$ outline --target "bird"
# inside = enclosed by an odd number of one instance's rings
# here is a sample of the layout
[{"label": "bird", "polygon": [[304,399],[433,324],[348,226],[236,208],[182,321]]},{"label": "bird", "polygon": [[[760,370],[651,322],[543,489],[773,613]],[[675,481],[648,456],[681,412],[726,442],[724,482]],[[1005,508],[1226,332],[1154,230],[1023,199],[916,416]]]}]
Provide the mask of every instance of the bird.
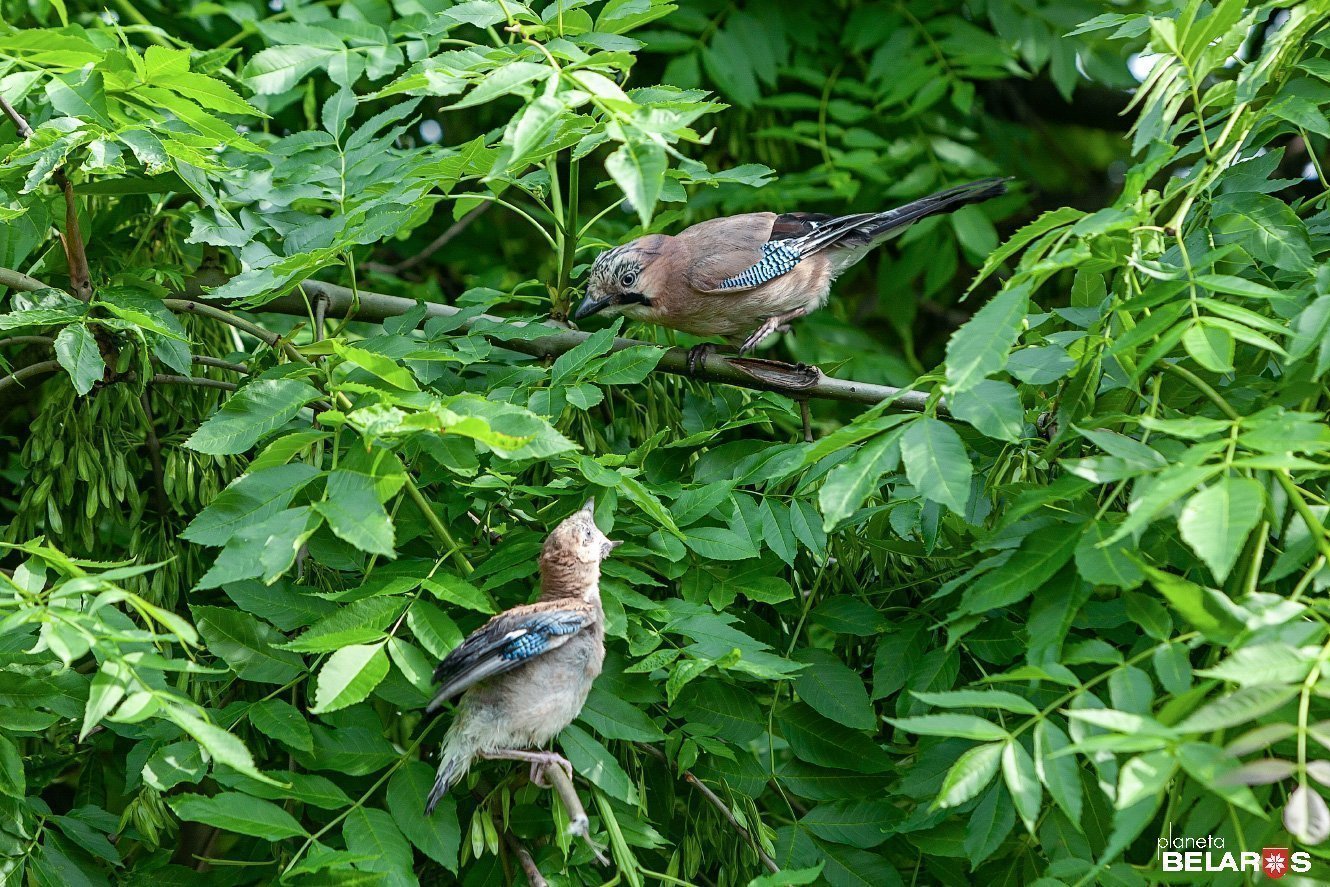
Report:
[{"label": "bird", "polygon": [[560,766],[572,778],[572,766],[562,755],[542,749],[578,716],[604,661],[605,617],[599,592],[600,564],[621,542],[608,539],[595,523],[593,498],[554,529],[545,540],[539,557],[540,593],[535,603],[519,606],[494,616],[445,656],[433,674],[440,687],[427,707],[427,713],[436,712],[445,701],[461,694],[455,716],[443,740],[436,777],[426,802],[426,815],[431,815],[441,798],[462,779],[475,759],[503,759],[530,762],[530,781],[547,788],[544,772],[547,766]]},{"label": "bird", "polygon": [[[738,345],[739,354],[746,354],[775,331],[825,305],[833,281],[870,251],[918,220],[1006,193],[1007,178],[989,178],[954,187],[883,212],[834,216],[803,212],[779,214],[768,212],[749,213],[698,222],[676,235],[650,234],[602,252],[590,266],[584,299],[574,313],[574,321],[599,313],[618,314],[700,336],[721,336]],[[690,354],[690,367],[696,371],[695,361],[711,346],[700,346]]]}]

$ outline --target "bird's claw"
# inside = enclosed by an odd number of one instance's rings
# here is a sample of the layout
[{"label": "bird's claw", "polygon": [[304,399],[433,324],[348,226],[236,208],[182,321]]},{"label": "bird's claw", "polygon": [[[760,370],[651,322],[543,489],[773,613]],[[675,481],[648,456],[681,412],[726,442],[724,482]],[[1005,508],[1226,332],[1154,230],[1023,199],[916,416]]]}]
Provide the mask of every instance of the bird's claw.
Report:
[{"label": "bird's claw", "polygon": [[710,343],[702,343],[689,349],[687,356],[687,365],[690,376],[697,376],[700,364],[702,369],[705,369],[705,361],[708,356],[715,351],[715,346]]},{"label": "bird's claw", "polygon": [[529,774],[529,779],[531,783],[542,789],[548,789],[552,786],[544,773],[549,766],[558,766],[566,775],[569,781],[572,781],[574,772],[571,763],[562,756],[552,752],[543,754],[541,758],[531,762]]}]

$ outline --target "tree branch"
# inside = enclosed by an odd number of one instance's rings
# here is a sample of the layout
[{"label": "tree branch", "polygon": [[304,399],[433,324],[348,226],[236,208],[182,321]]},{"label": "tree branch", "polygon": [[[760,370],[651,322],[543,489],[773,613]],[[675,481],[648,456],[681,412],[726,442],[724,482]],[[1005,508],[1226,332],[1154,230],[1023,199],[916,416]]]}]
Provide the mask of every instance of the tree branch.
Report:
[{"label": "tree branch", "polygon": [[552,784],[569,816],[568,834],[581,837],[592,851],[597,860],[604,866],[609,866],[609,861],[590,836],[589,820],[576,790],[569,777],[559,765],[545,768],[545,778]]},{"label": "tree branch", "polygon": [[164,484],[164,469],[160,442],[155,431],[155,417],[150,404],[147,390],[140,395],[140,403],[145,417],[145,443],[148,453],[154,482],[153,495],[160,517],[165,518],[168,513],[169,506]]},{"label": "tree branch", "polygon": [[[922,412],[928,403],[928,393],[826,376],[818,368],[763,359],[709,355],[694,374],[689,370],[687,349],[666,347],[655,371],[756,390],[770,391],[794,398],[813,398],[872,405],[891,400],[900,411]],[[480,315],[460,323],[460,330],[492,335],[505,348],[541,358],[557,357],[585,341],[590,334],[548,323],[513,321],[490,315]],[[417,304],[415,300],[363,290],[359,291],[358,306],[350,288],[311,279],[301,285],[307,297],[326,299],[329,313],[342,313],[357,321],[377,323],[405,313]],[[291,360],[310,363],[301,353],[281,337],[215,306],[203,297],[197,281],[186,288],[190,299],[166,299],[162,301],[171,311],[200,313],[237,328],[274,347],[281,347]],[[304,295],[290,293],[259,307],[257,311],[308,317],[308,308]],[[439,303],[426,303],[426,317],[454,317],[460,309]],[[544,334],[532,339],[508,339],[502,331],[534,327]],[[628,338],[614,338],[611,351],[643,346],[664,347]],[[46,289],[40,282],[28,278],[35,286],[22,289]],[[0,269],[0,283],[6,283],[6,269]],[[937,403],[938,413],[945,415],[945,404]],[[221,281],[209,281],[204,285],[218,285]]]},{"label": "tree branch", "polygon": [[[655,370],[661,372],[793,396],[836,400],[870,405],[893,399],[903,411],[923,411],[928,398],[926,393],[825,376],[818,368],[792,365],[768,360],[710,355],[694,375],[688,370],[686,348],[667,348]],[[471,331],[481,323],[480,333],[485,335],[487,326],[498,325],[495,331],[502,347],[543,358],[558,357],[587,339],[590,334],[549,324],[512,321],[489,315],[481,315],[461,323],[460,330]],[[361,290],[353,320],[381,323],[385,319],[405,313],[417,304],[414,300]],[[318,281],[307,281],[301,286],[312,297],[322,294],[329,300],[330,312],[349,312],[354,298],[349,288]],[[268,303],[257,310],[304,316],[308,313],[303,298],[291,293]],[[535,339],[506,339],[497,335],[505,329],[521,329],[534,326],[550,332]],[[453,317],[460,309],[437,303],[426,303],[426,317]],[[632,339],[615,338],[610,349],[614,351],[651,344]]]},{"label": "tree branch", "polygon": [[477,218],[494,205],[488,201],[481,203],[458,219],[442,233],[416,254],[396,263],[388,264],[373,262],[366,263],[367,268],[380,273],[397,274],[415,267],[447,244],[464,230]]},{"label": "tree branch", "polygon": [[0,267],[0,286],[26,292],[35,292],[51,288],[36,279],[19,271]]},{"label": "tree branch", "polygon": [[23,335],[0,339],[0,347],[28,345],[34,346],[53,347],[54,341],[53,337],[32,335]]},{"label": "tree branch", "polygon": [[212,318],[247,333],[274,348],[280,347],[293,362],[309,364],[308,360],[288,342],[284,341],[280,335],[273,333],[247,320],[238,317],[214,305],[194,300],[164,299],[163,304],[169,309],[178,313],[195,313]]},{"label": "tree branch", "polygon": [[47,360],[22,367],[15,371],[11,375],[0,377],[0,392],[11,386],[20,384],[30,378],[41,375],[58,371],[61,367],[57,360]]},{"label": "tree branch", "polygon": [[[53,171],[52,180],[62,191],[66,206],[66,220],[65,231],[61,236],[66,255],[72,294],[82,301],[88,302],[92,296],[91,278],[78,218],[77,203],[72,184],[62,166]],[[13,122],[20,137],[25,140],[32,136],[34,131],[25,118],[6,100],[0,95],[0,109]]]},{"label": "tree branch", "polygon": [[[684,781],[693,786],[722,816],[731,827],[747,841],[757,854],[763,865],[772,874],[780,871],[778,864],[767,854],[749,831],[737,819],[724,801],[690,771],[682,770],[678,773]],[[639,743],[638,747],[655,757],[669,768],[670,762],[664,753],[652,746]]]}]

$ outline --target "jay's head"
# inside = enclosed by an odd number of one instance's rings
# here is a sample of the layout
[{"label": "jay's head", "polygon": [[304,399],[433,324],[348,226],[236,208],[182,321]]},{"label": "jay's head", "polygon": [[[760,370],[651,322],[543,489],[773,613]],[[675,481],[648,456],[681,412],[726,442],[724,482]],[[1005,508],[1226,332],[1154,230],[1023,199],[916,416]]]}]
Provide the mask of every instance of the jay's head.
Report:
[{"label": "jay's head", "polygon": [[602,253],[593,264],[588,277],[585,298],[574,314],[574,319],[581,319],[597,313],[604,313],[610,316],[624,314],[635,319],[648,319],[656,296],[657,278],[653,265],[660,256],[668,238],[661,235],[649,235]]},{"label": "jay's head", "polygon": [[607,538],[594,522],[594,499],[591,499],[579,510],[560,523],[548,536],[542,549],[542,560],[553,559],[583,563],[598,563],[621,543]]}]

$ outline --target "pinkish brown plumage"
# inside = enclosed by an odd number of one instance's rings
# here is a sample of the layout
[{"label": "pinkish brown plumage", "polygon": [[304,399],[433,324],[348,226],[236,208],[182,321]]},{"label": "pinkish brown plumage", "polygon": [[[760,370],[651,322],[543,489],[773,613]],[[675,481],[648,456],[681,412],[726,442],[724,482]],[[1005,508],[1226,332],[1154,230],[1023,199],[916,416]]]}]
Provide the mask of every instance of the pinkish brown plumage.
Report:
[{"label": "pinkish brown plumage", "polygon": [[697,223],[675,236],[651,234],[602,253],[591,267],[585,298],[575,315],[578,319],[600,312],[619,314],[701,336],[719,336],[740,344],[740,353],[746,353],[782,325],[823,307],[834,279],[881,243],[900,233],[914,221],[1004,193],[1005,179],[986,179],[934,194],[893,210],[836,217],[805,213],[749,213]]}]

